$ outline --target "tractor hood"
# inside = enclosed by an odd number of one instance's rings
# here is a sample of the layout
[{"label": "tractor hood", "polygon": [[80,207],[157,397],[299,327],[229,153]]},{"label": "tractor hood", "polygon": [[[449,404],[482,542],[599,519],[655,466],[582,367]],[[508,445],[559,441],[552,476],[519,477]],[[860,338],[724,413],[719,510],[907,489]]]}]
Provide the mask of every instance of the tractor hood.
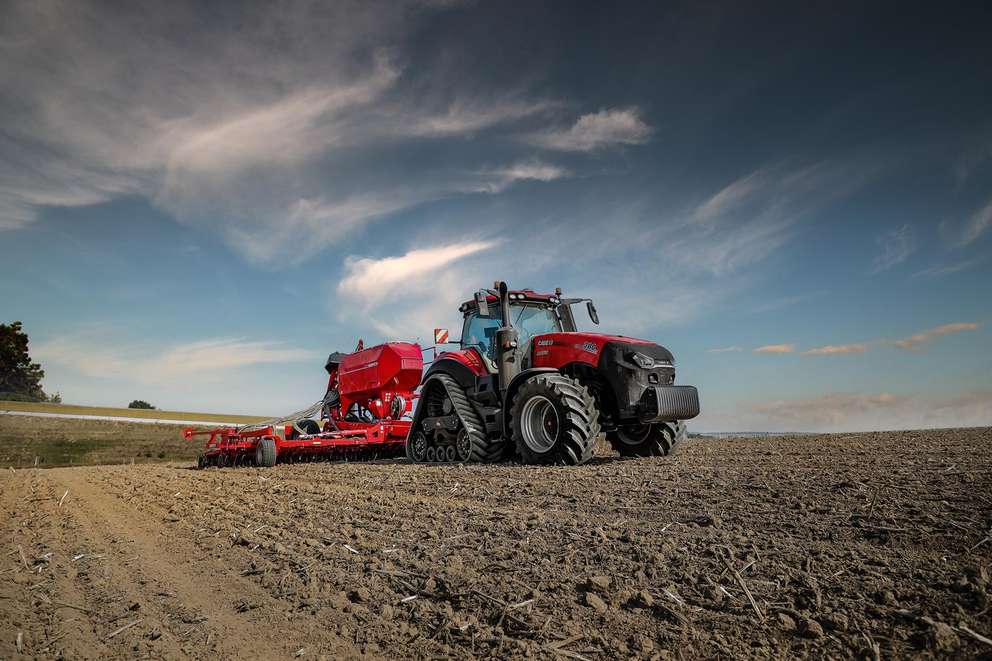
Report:
[{"label": "tractor hood", "polygon": [[641,353],[653,359],[660,364],[674,365],[672,353],[666,348],[651,341],[624,336],[581,332],[561,332],[533,336],[531,348],[532,363],[534,367],[558,367],[571,362],[581,362],[597,366],[604,351],[623,355],[633,352]]},{"label": "tractor hood", "polygon": [[602,369],[604,357],[610,363],[620,362],[625,363],[631,361],[633,353],[637,353],[652,359],[656,367],[666,369],[674,373],[674,362],[671,351],[660,345],[652,342],[622,335],[605,335],[598,333],[546,333],[542,335],[535,335],[531,342],[529,354],[531,367],[549,367],[557,369],[572,363],[584,363],[598,369]]}]

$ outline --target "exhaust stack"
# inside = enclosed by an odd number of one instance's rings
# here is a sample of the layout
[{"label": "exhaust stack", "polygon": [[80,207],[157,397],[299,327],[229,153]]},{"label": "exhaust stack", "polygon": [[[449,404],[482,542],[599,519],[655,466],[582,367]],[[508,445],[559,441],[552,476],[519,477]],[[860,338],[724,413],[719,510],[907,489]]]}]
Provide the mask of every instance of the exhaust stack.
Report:
[{"label": "exhaust stack", "polygon": [[508,288],[505,282],[499,281],[495,284],[499,294],[501,310],[501,327],[497,330],[496,339],[498,350],[498,366],[500,386],[501,390],[505,390],[514,377],[520,372],[520,363],[518,354],[519,334],[517,330],[512,327],[509,299]]}]

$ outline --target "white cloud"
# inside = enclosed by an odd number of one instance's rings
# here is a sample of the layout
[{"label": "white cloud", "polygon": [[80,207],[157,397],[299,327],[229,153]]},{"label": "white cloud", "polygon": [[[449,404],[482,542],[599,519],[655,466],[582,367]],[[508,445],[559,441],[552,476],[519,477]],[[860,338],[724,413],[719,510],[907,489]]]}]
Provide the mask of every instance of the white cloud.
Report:
[{"label": "white cloud", "polygon": [[205,377],[222,378],[243,367],[266,364],[281,364],[320,359],[316,353],[270,341],[250,341],[240,338],[218,338],[164,347],[152,347],[139,344],[109,344],[104,336],[93,334],[66,335],[31,347],[34,357],[44,364],[69,368],[90,378],[122,378],[148,384],[181,383],[191,377]]},{"label": "white cloud", "polygon": [[773,344],[771,345],[766,345],[753,349],[753,353],[763,353],[774,354],[793,353],[795,350],[795,344]]},{"label": "white cloud", "polygon": [[553,130],[530,136],[530,141],[547,148],[563,151],[590,151],[615,145],[637,145],[647,143],[654,130],[642,120],[638,108],[631,107],[620,109],[603,109],[598,112],[580,116],[572,127],[561,130]]},{"label": "white cloud", "polygon": [[449,244],[433,248],[411,250],[403,255],[380,258],[348,257],[345,263],[345,276],[336,287],[340,317],[354,320],[354,312],[360,311],[367,323],[385,338],[428,338],[431,329],[454,319],[457,315],[457,304],[468,297],[481,280],[481,270],[478,263],[463,263],[466,258],[491,250],[501,242],[490,240],[476,240]]},{"label": "white cloud", "polygon": [[269,364],[279,364],[312,360],[320,357],[315,352],[286,346],[282,342],[248,341],[241,339],[223,338],[186,344],[171,348],[160,356],[147,361],[146,368],[151,375],[159,375],[163,377],[177,377],[187,374],[195,374],[205,372],[222,372],[252,365]]},{"label": "white cloud", "polygon": [[920,351],[926,343],[938,337],[969,330],[975,330],[979,328],[979,323],[959,322],[947,324],[904,338],[892,341],[892,344],[900,348],[915,351]]},{"label": "white cloud", "polygon": [[373,303],[389,298],[399,291],[403,291],[413,282],[431,274],[456,261],[494,246],[498,242],[492,241],[472,241],[463,243],[455,243],[435,248],[412,250],[401,256],[376,259],[369,258],[347,257],[345,265],[347,275],[339,284],[337,289],[339,294]]},{"label": "white cloud", "polygon": [[514,183],[520,181],[531,181],[548,182],[571,176],[571,172],[562,167],[537,160],[519,162],[507,167],[482,172],[481,176],[489,181],[479,185],[475,190],[479,192],[497,193],[503,191]]},{"label": "white cloud", "polygon": [[876,242],[880,249],[880,253],[875,257],[871,273],[877,273],[889,269],[903,262],[911,256],[916,250],[916,240],[912,229],[908,224],[877,237]]},{"label": "white cloud", "polygon": [[813,348],[803,352],[802,355],[806,356],[819,355],[852,354],[858,354],[865,353],[869,347],[867,343],[851,343],[853,344],[833,345],[829,345]]},{"label": "white cloud", "polygon": [[975,391],[948,398],[934,398],[886,393],[859,393],[837,392],[806,398],[774,400],[750,405],[741,418],[752,429],[775,431],[860,431],[948,427],[981,426],[992,424],[992,392]]}]

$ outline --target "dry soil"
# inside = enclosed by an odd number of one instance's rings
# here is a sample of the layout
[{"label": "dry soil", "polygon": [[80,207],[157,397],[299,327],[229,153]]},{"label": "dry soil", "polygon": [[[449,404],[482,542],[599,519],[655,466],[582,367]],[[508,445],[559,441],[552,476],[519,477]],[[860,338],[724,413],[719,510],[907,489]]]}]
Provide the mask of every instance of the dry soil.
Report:
[{"label": "dry soil", "polygon": [[828,656],[835,658],[975,657],[992,653],[990,562],[992,555],[992,431],[961,430],[748,439],[690,439],[674,458],[623,460],[606,454],[579,468],[336,463],[193,471],[189,463],[5,470],[0,480],[0,658],[391,658],[554,657],[574,659]]}]

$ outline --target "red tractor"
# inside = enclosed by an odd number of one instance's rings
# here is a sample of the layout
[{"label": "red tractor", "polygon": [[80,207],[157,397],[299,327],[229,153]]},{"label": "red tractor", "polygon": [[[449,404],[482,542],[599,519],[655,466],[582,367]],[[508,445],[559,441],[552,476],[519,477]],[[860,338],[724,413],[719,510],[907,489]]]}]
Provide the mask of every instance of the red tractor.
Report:
[{"label": "red tractor", "polygon": [[441,353],[424,376],[419,402],[406,445],[407,457],[416,462],[459,461],[495,461],[516,456],[525,463],[579,465],[589,460],[601,431],[622,456],[666,456],[685,435],[684,421],[699,415],[698,393],[694,386],[674,385],[675,369],[671,351],[655,343],[634,338],[577,331],[572,306],[585,301],[592,323],[599,324],[597,311],[591,299],[562,299],[560,291],[544,295],[530,290],[509,291],[504,282],[497,282],[494,290],[482,290],[459,308],[464,317],[460,349]]}]

